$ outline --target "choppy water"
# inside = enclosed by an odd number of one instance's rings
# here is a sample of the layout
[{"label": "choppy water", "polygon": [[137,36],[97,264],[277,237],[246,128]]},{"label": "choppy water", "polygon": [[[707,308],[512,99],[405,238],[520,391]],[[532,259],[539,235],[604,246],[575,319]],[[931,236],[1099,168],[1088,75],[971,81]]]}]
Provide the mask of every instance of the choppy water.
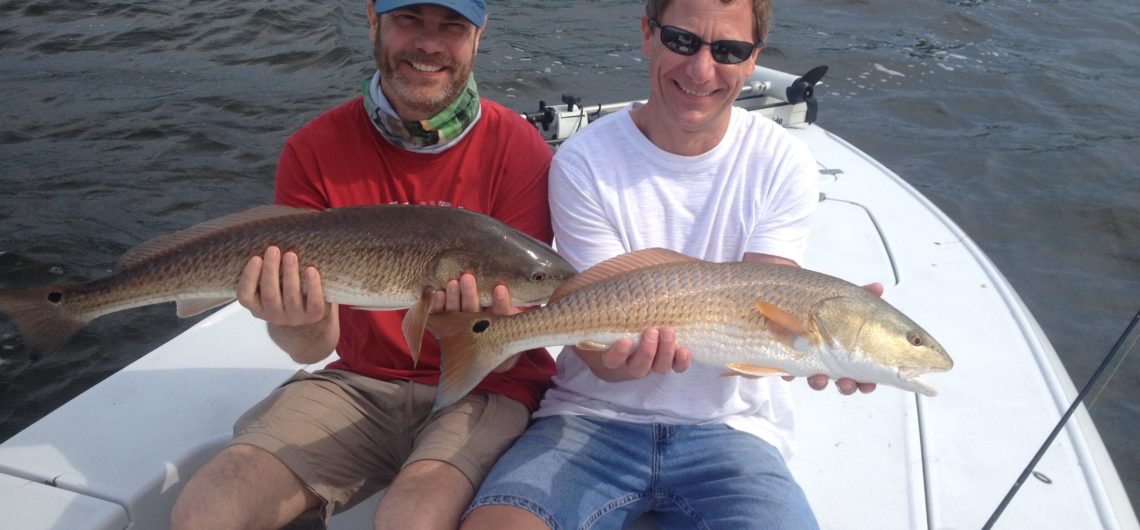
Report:
[{"label": "choppy water", "polygon": [[[761,63],[794,72],[825,63],[832,68],[819,91],[822,124],[882,161],[929,196],[975,239],[1011,281],[1050,337],[1078,386],[1086,380],[1140,304],[1140,64],[1140,3],[1116,1],[776,0],[776,22]],[[270,202],[277,154],[287,135],[323,110],[356,94],[359,80],[372,69],[364,2],[230,2],[0,0],[0,289],[107,274],[120,254],[137,243],[257,203]],[[645,97],[646,82],[637,26],[641,3],[622,0],[492,2],[489,25],[477,62],[480,93],[523,112],[570,91],[589,101],[617,101]],[[79,334],[61,354],[34,364],[5,323],[0,342],[0,441],[192,324],[175,318],[171,307],[157,306],[104,317]],[[1140,360],[1126,361],[1091,411],[1136,504],[1140,498],[1140,459],[1132,434],[1140,418]]]}]

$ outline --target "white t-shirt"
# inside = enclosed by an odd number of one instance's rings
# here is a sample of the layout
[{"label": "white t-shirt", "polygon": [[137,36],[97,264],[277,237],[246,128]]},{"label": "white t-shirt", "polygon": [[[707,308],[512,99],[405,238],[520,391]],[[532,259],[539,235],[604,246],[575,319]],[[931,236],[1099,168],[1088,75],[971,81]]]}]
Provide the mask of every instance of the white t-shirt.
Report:
[{"label": "white t-shirt", "polygon": [[[809,230],[809,216],[818,203],[818,168],[807,146],[770,120],[733,107],[727,134],[715,148],[699,156],[679,156],[659,149],[640,132],[629,114],[630,107],[595,122],[563,144],[552,161],[549,185],[553,227],[559,252],[580,271],[621,253],[653,247],[668,248],[693,257],[716,262],[740,261],[746,252],[776,255],[802,264]],[[564,414],[585,415],[642,423],[658,422],[677,424],[723,423],[767,440],[787,458],[792,453],[794,414],[788,383],[779,378],[719,377],[725,368],[694,363],[685,373],[651,374],[639,380],[610,383],[599,379],[577,355],[567,349],[558,358],[558,374],[535,416]]]}]

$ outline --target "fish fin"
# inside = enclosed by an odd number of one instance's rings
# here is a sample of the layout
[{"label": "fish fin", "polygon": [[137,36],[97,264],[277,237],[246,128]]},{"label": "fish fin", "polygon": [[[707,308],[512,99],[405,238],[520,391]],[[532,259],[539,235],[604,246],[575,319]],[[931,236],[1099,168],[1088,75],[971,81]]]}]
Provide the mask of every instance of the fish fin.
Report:
[{"label": "fish fin", "polygon": [[470,313],[464,312],[448,312],[430,314],[427,321],[427,328],[436,338],[440,346],[440,376],[433,410],[440,410],[460,400],[465,396],[496,367],[508,357],[501,352],[487,351],[478,340],[478,336],[491,328],[499,317],[489,312]]},{"label": "fish fin", "polygon": [[555,292],[549,297],[548,304],[573,292],[608,279],[634,271],[662,265],[697,262],[701,260],[665,248],[649,248],[619,255],[599,263],[563,282]]},{"label": "fish fin", "polygon": [[576,347],[581,350],[592,351],[605,351],[609,349],[609,345],[603,344],[596,341],[590,340],[584,340],[576,344]]},{"label": "fish fin", "polygon": [[176,313],[179,318],[188,318],[228,303],[236,299],[233,297],[227,297],[223,298],[186,299],[176,301]]},{"label": "fish fin", "polygon": [[424,332],[430,310],[435,289],[430,287],[424,287],[421,291],[420,299],[412,307],[408,309],[402,322],[402,331],[413,361],[413,368],[418,365]]},{"label": "fish fin", "polygon": [[259,206],[204,222],[174,233],[152,239],[137,246],[122,255],[116,264],[121,268],[127,268],[172,250],[194,240],[211,235],[234,226],[250,222],[294,215],[305,215],[317,213],[317,211],[272,204]]},{"label": "fish fin", "polygon": [[781,369],[747,363],[736,362],[738,363],[730,363],[726,366],[729,370],[721,374],[723,376],[743,376],[752,378],[756,378],[770,376],[781,376],[792,375]]},{"label": "fish fin", "polygon": [[842,313],[851,310],[843,304],[843,297],[836,297],[825,298],[819,301],[812,307],[811,314],[815,329],[818,331],[820,339],[824,345],[837,345],[837,340],[827,325],[826,315]]},{"label": "fish fin", "polygon": [[32,352],[33,361],[43,355],[49,355],[67,342],[69,338],[90,322],[91,318],[69,314],[66,305],[68,294],[75,285],[53,285],[22,290],[0,292],[0,313],[6,314],[19,331],[24,342]]},{"label": "fish fin", "polygon": [[805,325],[794,316],[786,311],[770,303],[758,299],[755,304],[758,311],[767,320],[769,329],[777,340],[798,351],[802,351],[806,339],[810,336],[810,332]]}]

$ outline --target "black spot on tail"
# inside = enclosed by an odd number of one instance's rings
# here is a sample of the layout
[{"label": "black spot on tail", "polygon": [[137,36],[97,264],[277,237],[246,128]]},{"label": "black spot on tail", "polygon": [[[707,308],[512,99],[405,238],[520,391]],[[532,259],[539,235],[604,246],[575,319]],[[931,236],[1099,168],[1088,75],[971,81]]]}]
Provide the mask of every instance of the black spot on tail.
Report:
[{"label": "black spot on tail", "polygon": [[47,294],[47,299],[50,303],[57,304],[61,302],[63,298],[63,293],[59,291],[52,291]]},{"label": "black spot on tail", "polygon": [[475,322],[472,328],[475,333],[481,333],[485,331],[490,325],[489,320],[483,319]]}]

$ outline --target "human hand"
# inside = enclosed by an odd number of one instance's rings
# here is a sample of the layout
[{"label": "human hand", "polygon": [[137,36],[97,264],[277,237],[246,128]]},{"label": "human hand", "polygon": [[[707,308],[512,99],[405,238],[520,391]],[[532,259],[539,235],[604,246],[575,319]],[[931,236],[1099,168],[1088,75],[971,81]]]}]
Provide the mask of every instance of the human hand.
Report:
[{"label": "human hand", "polygon": [[[836,381],[836,386],[839,392],[844,395],[851,395],[858,391],[865,394],[873,392],[877,387],[875,383],[861,383],[849,378],[841,378]],[[807,378],[809,386],[813,389],[819,391],[826,388],[830,379],[827,375],[817,374]],[[881,297],[884,291],[884,287],[881,283],[876,282],[862,286],[863,288],[875,296]],[[785,376],[784,379],[791,382],[795,376]]]},{"label": "human hand", "polygon": [[319,272],[313,267],[307,267],[302,273],[297,254],[293,252],[282,253],[277,246],[269,246],[263,256],[255,256],[247,262],[237,287],[237,297],[242,306],[246,307],[256,317],[276,326],[292,327],[310,325],[322,321],[330,310],[332,304],[325,302]]},{"label": "human hand", "polygon": [[[481,311],[478,287],[475,277],[470,273],[464,273],[457,279],[450,280],[444,289],[434,292],[431,308],[431,313],[460,311],[467,312],[477,312]],[[499,315],[514,315],[520,310],[512,306],[508,288],[502,284],[497,284],[492,291],[492,304],[490,308],[491,313]]]},{"label": "human hand", "polygon": [[691,364],[692,359],[691,352],[686,348],[676,346],[676,334],[671,327],[651,328],[642,333],[636,349],[634,349],[632,340],[627,338],[616,341],[607,349],[601,352],[583,352],[581,348],[576,348],[580,356],[597,376],[605,381],[614,382],[644,378],[650,373],[666,374],[671,371],[679,373],[686,371]]},{"label": "human hand", "polygon": [[[482,311],[480,303],[477,282],[473,275],[469,273],[464,273],[457,279],[450,280],[443,290],[435,291],[430,312],[477,312]],[[518,313],[519,309],[512,306],[509,291],[505,285],[499,284],[492,289],[492,304],[489,311],[494,314],[508,316]],[[521,354],[516,354],[498,365],[492,372],[501,373],[509,370],[516,365]]]}]

